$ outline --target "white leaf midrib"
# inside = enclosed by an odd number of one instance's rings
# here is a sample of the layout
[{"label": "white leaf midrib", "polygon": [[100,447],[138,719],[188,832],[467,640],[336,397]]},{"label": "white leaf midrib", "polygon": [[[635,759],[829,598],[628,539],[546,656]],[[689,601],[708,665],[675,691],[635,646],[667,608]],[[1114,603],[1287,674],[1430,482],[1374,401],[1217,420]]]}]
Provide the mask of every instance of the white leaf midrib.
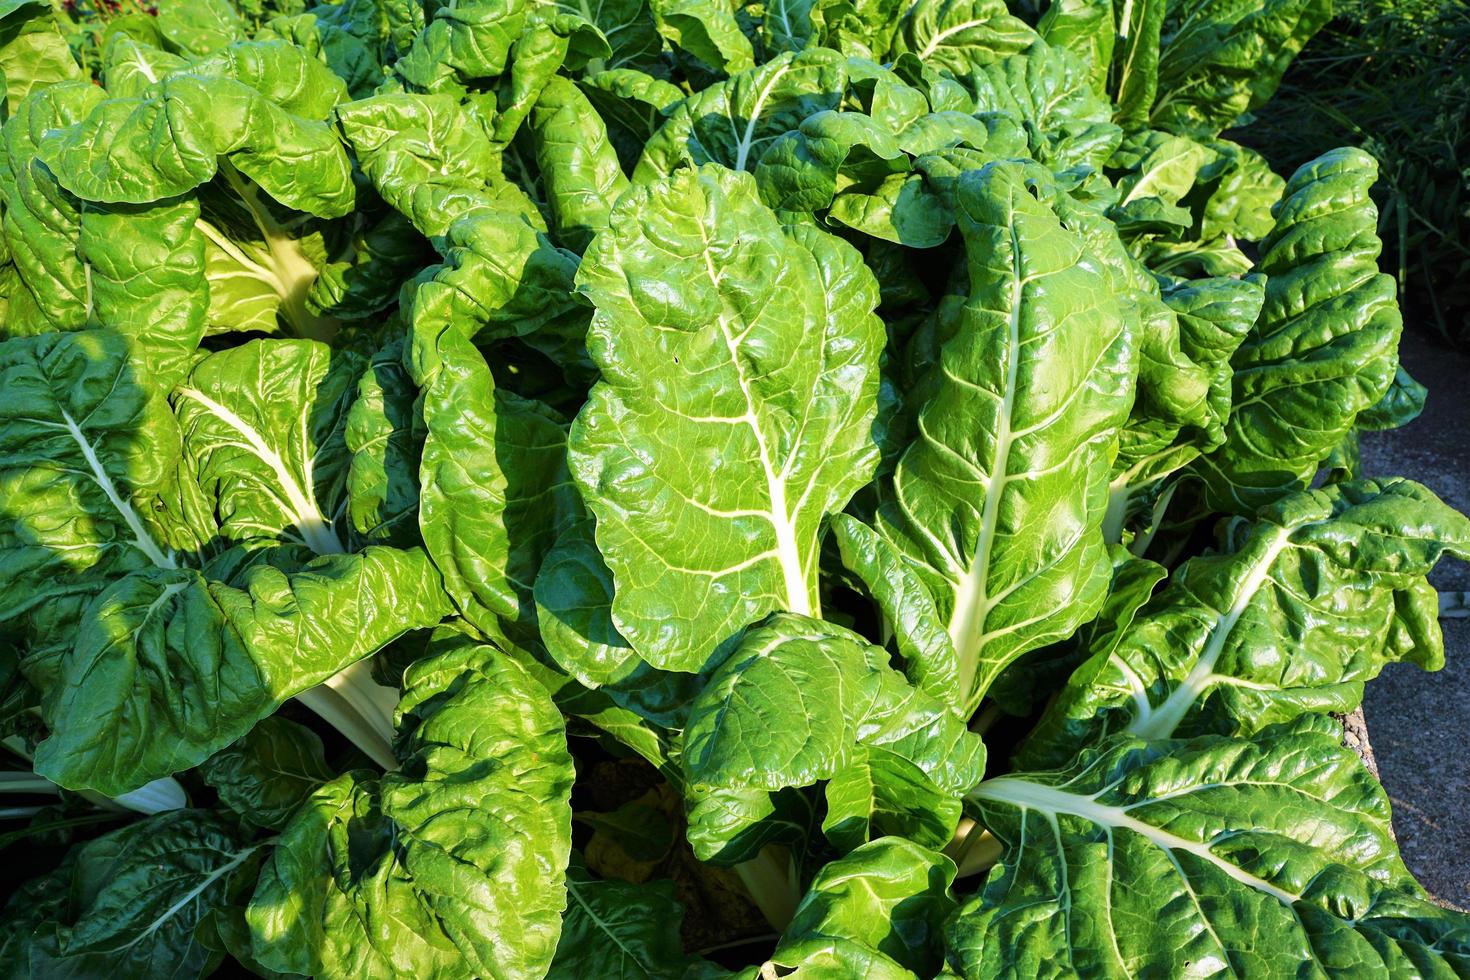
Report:
[{"label": "white leaf midrib", "polygon": [[1011,307],[1007,322],[1007,353],[1005,390],[997,414],[994,460],[984,499],[974,555],[963,581],[958,586],[948,631],[959,657],[962,688],[960,695],[968,701],[972,695],[969,689],[978,670],[978,661],[983,642],[984,625],[988,612],[988,575],[998,519],[1000,501],[1009,482],[1007,474],[1013,439],[1012,422],[1019,376],[1021,314],[1026,282],[1021,265],[1020,243],[1013,226],[1010,232],[1012,254]]},{"label": "white leaf midrib", "polygon": [[282,457],[266,443],[258,431],[231,409],[193,387],[181,387],[178,391],[179,396],[195,401],[211,415],[236,432],[245,441],[245,448],[271,470],[284,494],[291,513],[287,515],[295,524],[308,546],[320,554],[342,553],[345,549],[315,499],[313,488],[309,485],[303,486],[290,471]]},{"label": "white leaf midrib", "polygon": [[[805,615],[816,615],[810,598],[792,516],[787,508],[784,477],[775,466],[755,409],[756,400],[740,362],[739,351],[724,316],[718,315],[717,325],[728,352],[746,407],[743,419],[753,433],[766,482],[770,511],[765,516],[772,527],[776,543],[776,557],[782,572],[788,611]],[[706,238],[702,253],[712,284],[718,293],[721,278],[714,268],[709,249],[710,244]]]},{"label": "white leaf midrib", "polygon": [[157,567],[168,569],[178,568],[177,563],[171,551],[166,551],[155,541],[130,503],[121,496],[115,483],[106,471],[92,443],[67,411],[61,409],[61,416],[66,430],[80,450],[92,474],[93,479],[122,518],[133,535],[133,546],[143,553]]},{"label": "white leaf midrib", "polygon": [[1129,734],[1146,739],[1168,738],[1199,699],[1216,681],[1214,669],[1232,632],[1269,577],[1276,560],[1289,545],[1292,528],[1281,527],[1274,534],[1243,580],[1229,609],[1218,615],[1198,660],[1185,678],[1157,708],[1141,707],[1126,729]]},{"label": "white leaf midrib", "polygon": [[[1132,816],[1122,807],[1098,802],[1097,795],[1078,794],[1018,777],[1002,776],[983,782],[970,794],[972,798],[989,800],[1040,813],[1053,820],[1058,813],[1080,818],[1108,831],[1123,830],[1139,835],[1162,851],[1189,853],[1215,867],[1234,880],[1290,906],[1302,897],[1246,871],[1215,854],[1208,843],[1190,840]],[[1129,809],[1148,804],[1151,800],[1143,799],[1130,805]]]}]

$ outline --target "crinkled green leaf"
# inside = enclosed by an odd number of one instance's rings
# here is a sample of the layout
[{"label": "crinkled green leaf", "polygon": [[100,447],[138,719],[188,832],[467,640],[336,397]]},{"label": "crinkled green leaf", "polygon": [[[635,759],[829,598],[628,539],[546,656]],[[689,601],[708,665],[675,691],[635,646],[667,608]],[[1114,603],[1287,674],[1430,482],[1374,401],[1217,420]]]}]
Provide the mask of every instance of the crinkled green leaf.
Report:
[{"label": "crinkled green leaf", "polygon": [[802,120],[816,112],[837,107],[847,80],[845,60],[830,50],[819,48],[780,56],[702,90],[674,107],[647,145],[632,175],[635,183],[647,183],[669,175],[682,163],[698,166],[713,162],[734,170],[753,169],[772,140],[799,126]]},{"label": "crinkled green leaf", "polygon": [[467,643],[410,667],[398,715],[401,770],[377,778],[366,772],[349,773],[319,789],[286,828],[262,873],[247,913],[260,960],[271,969],[334,978],[394,978],[409,973],[426,978],[525,978],[544,976],[556,951],[567,893],[564,881],[571,845],[570,789],[574,773],[561,718],[548,693],[508,657],[486,646]]},{"label": "crinkled green leaf", "polygon": [[1191,0],[1169,6],[1157,69],[1159,93],[1148,116],[1151,126],[1194,135],[1215,136],[1247,111],[1259,107],[1274,94],[1288,65],[1312,36],[1327,22],[1333,12],[1330,0]]},{"label": "crinkled green leaf", "polygon": [[417,528],[419,458],[425,434],[417,405],[417,390],[403,362],[402,341],[393,341],[375,353],[357,382],[357,391],[346,416],[343,432],[345,447],[352,455],[346,479],[348,521],[353,534],[360,540],[408,546],[421,540]]},{"label": "crinkled green leaf", "polygon": [[1212,506],[1242,514],[1309,484],[1319,465],[1353,425],[1358,414],[1380,402],[1392,383],[1397,367],[1397,344],[1402,325],[1392,277],[1378,272],[1377,212],[1368,193],[1377,175],[1376,161],[1359,149],[1341,149],[1325,154],[1296,171],[1275,211],[1276,227],[1262,243],[1262,257],[1256,267],[1267,277],[1264,307],[1252,330],[1233,357],[1234,396],[1224,444],[1197,464]]},{"label": "crinkled green leaf", "polygon": [[494,78],[504,71],[511,47],[523,28],[528,10],[524,0],[462,0],[454,3],[437,5],[428,21],[395,66],[395,71],[410,85],[422,91],[452,91],[473,80]]},{"label": "crinkled green leaf", "polygon": [[223,535],[241,543],[262,539],[304,544],[320,555],[344,552],[343,535],[338,520],[346,504],[347,471],[351,461],[342,433],[363,365],[361,358],[314,341],[258,340],[204,357],[172,395],[186,451],[197,460],[198,479],[214,503]]},{"label": "crinkled green leaf", "polygon": [[323,122],[291,114],[248,83],[231,78],[184,74],[166,77],[139,97],[103,101],[85,118],[40,145],[40,155],[62,186],[82,199],[107,203],[146,204],[186,193],[215,177],[223,158],[281,204],[325,218],[342,216],[352,209],[355,198],[349,163],[339,142]]},{"label": "crinkled green leaf", "polygon": [[592,520],[584,520],[564,530],[547,554],[533,583],[539,632],[546,649],[559,667],[590,688],[626,679],[642,662],[618,631],[611,617],[613,579],[595,543]]},{"label": "crinkled green leaf", "polygon": [[679,927],[683,914],[670,880],[641,884],[599,879],[588,872],[579,857],[573,854],[566,881],[568,901],[559,946],[547,977],[551,980],[584,980],[595,977],[616,977],[631,980],[680,980],[689,959],[680,946]]},{"label": "crinkled green leaf", "polygon": [[244,839],[215,814],[200,810],[174,810],[129,824],[75,848],[39,896],[16,895],[17,900],[42,898],[42,919],[29,929],[16,929],[17,959],[7,958],[6,967],[18,970],[10,976],[82,977],[108,975],[147,977],[201,977],[212,973],[221,956],[197,940],[196,930],[202,920],[248,888],[263,848]]},{"label": "crinkled green leaf", "polygon": [[884,748],[914,763],[941,791],[958,796],[977,781],[984,767],[984,747],[942,703],[912,688],[887,663],[887,654],[841,627],[801,616],[780,613],[749,632],[696,699],[685,731],[681,762],[689,782],[715,788],[776,790],[810,785],[832,777],[854,760],[861,746]]},{"label": "crinkled green leaf", "polygon": [[874,315],[878,288],[853,248],[814,229],[785,227],[758,200],[752,178],[709,165],[630,191],[613,210],[610,228],[594,241],[579,271],[579,288],[596,306],[588,347],[603,376],[571,428],[571,469],[597,522],[597,542],[616,582],[612,619],[639,655],[657,667],[695,671],[739,629],[777,609],[811,614],[816,608],[818,537],[824,516],[841,509],[878,462],[874,438],[881,326]]},{"label": "crinkled green leaf", "polygon": [[1037,34],[1023,22],[1010,16],[1006,5],[1000,0],[917,0],[904,12],[890,52],[894,56],[912,54],[925,64],[963,76],[971,70],[1024,50],[1037,40]]},{"label": "crinkled green leaf", "polygon": [[179,558],[153,519],[158,496],[170,494],[178,474],[168,464],[181,453],[179,433],[165,402],[129,359],[126,339],[108,332],[88,331],[9,340],[0,345],[0,441],[0,534],[0,619],[8,620],[31,609],[72,596],[91,597],[111,579],[147,568],[174,569]]},{"label": "crinkled green leaf", "polygon": [[663,123],[665,114],[685,98],[685,94],[673,84],[640,71],[626,68],[618,68],[592,73],[578,81],[579,87],[606,124],[609,138],[616,150],[624,171],[631,173],[650,137]]},{"label": "crinkled green leaf", "polygon": [[12,116],[31,93],[59,82],[82,79],[83,74],[59,29],[52,6],[44,0],[13,0],[0,9],[0,82],[4,95],[4,117]]},{"label": "crinkled green leaf", "polygon": [[940,964],[943,922],[957,905],[949,891],[956,869],[948,857],[899,837],[883,837],[827,865],[816,875],[778,946],[777,957],[784,949],[819,936],[858,942],[922,976],[933,976]]},{"label": "crinkled green leaf", "polygon": [[660,34],[673,47],[692,56],[713,70],[726,74],[733,74],[751,68],[754,63],[754,52],[750,41],[742,32],[731,5],[721,0],[649,0],[655,23]]},{"label": "crinkled green leaf", "polygon": [[553,78],[542,91],[532,116],[537,161],[552,217],[551,223],[558,240],[576,251],[584,250],[594,234],[606,227],[612,206],[628,185],[606,131],[587,98],[572,82],[562,78]]},{"label": "crinkled green leaf", "polygon": [[890,750],[863,746],[852,761],[834,775],[825,787],[827,810],[822,826],[823,833],[838,851],[850,851],[877,838],[889,835],[903,838],[928,847],[942,847],[952,838],[962,809],[958,800],[935,787],[919,767]]},{"label": "crinkled green leaf", "polygon": [[1020,763],[1036,769],[1064,764],[1083,744],[1120,729],[1144,739],[1205,733],[1246,734],[1306,712],[1348,713],[1360,704],[1364,684],[1390,662],[1409,661],[1431,670],[1443,664],[1443,652],[1435,622],[1437,603],[1424,578],[1442,555],[1470,551],[1470,523],[1417,483],[1366,481],[1301,493],[1262,510],[1253,526],[1232,528],[1229,553],[1192,558],[1173,573],[1167,586],[1119,633],[1098,638],[1090,659],[1074,673],[1023,748]]},{"label": "crinkled green leaf", "polygon": [[958,655],[958,683],[947,699],[968,714],[1003,667],[1026,651],[1065,636],[1096,613],[1111,567],[1099,532],[1110,460],[1119,427],[1131,405],[1132,352],[1122,312],[1095,260],[1047,206],[1031,195],[1016,164],[994,164],[959,178],[955,205],[966,242],[971,290],[925,390],[928,398],[918,410],[916,438],[899,461],[877,527],[923,581]]},{"label": "crinkled green leaf", "polygon": [[1166,964],[1202,975],[1228,972],[1245,975],[1362,973],[1366,975],[1456,975],[1470,953],[1470,936],[1463,915],[1432,905],[1413,883],[1394,848],[1386,796],[1329,719],[1309,716],[1297,724],[1269,729],[1252,742],[1219,736],[1149,742],[1121,736],[1060,772],[1010,774],[983,782],[971,796],[982,821],[1006,848],[983,891],[960,908],[947,927],[948,969],[966,978],[1033,977],[1040,970],[1124,978]]},{"label": "crinkled green leaf", "polygon": [[567,472],[565,428],[547,407],[498,390],[483,356],[450,326],[436,336],[427,324],[414,330],[406,356],[409,369],[422,390],[421,407],[426,434],[419,471],[419,525],[427,548],[444,576],[445,588],[466,618],[494,636],[499,618],[529,624],[535,619],[532,589],[541,562],[563,528],[581,517],[582,508]]},{"label": "crinkled green leaf", "polygon": [[410,629],[431,626],[449,612],[437,574],[424,552],[372,547],[359,554],[325,556],[291,572],[260,562],[244,572],[236,586],[207,578],[197,570],[160,568],[135,572],[107,587],[85,610],[74,645],[63,655],[60,686],[48,692],[42,711],[52,734],[36,748],[35,769],[62,786],[117,795],[197,764],[242,735],[287,699],[320,683]]},{"label": "crinkled green leaf", "polygon": [[234,7],[224,0],[161,0],[156,4],[159,30],[174,50],[191,55],[209,54],[245,36],[245,25]]},{"label": "crinkled green leaf", "polygon": [[334,778],[334,772],[327,766],[320,738],[308,728],[278,716],[265,718],[239,740],[208,758],[200,767],[201,775],[217,792],[223,804],[253,825],[274,830],[281,830],[298,807],[318,786]]}]

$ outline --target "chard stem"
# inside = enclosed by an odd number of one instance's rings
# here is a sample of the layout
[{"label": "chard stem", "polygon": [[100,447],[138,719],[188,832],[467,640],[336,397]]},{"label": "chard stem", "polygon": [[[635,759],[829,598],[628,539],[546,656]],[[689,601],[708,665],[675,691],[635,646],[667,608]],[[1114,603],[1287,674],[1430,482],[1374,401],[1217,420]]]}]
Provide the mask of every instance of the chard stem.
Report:
[{"label": "chard stem", "polygon": [[792,919],[801,896],[794,863],[784,848],[768,845],[759,852],[757,857],[736,866],[735,870],[753,900],[768,922],[778,933],[783,932]]}]

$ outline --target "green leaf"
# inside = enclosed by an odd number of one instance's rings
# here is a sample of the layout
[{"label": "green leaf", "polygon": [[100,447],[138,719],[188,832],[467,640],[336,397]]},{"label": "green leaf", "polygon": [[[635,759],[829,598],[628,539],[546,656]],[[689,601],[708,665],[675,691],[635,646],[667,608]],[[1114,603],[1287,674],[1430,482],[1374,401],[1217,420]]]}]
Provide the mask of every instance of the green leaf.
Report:
[{"label": "green leaf", "polygon": [[827,811],[822,824],[823,833],[839,851],[847,852],[877,838],[889,835],[902,837],[927,847],[943,847],[952,837],[961,812],[959,801],[937,789],[917,765],[888,750],[872,747],[861,749],[852,762],[834,775],[825,788]]},{"label": "green leaf", "polygon": [[334,773],[326,764],[321,741],[311,729],[274,715],[264,719],[242,738],[209,758],[200,767],[201,776],[219,793],[221,802],[253,825],[274,830],[282,829],[296,809],[319,785],[333,778]]},{"label": "green leaf", "polygon": [[590,102],[571,81],[554,77],[542,91],[532,116],[537,161],[552,217],[552,226],[560,242],[579,252],[584,251],[592,236],[607,226],[613,204],[628,186],[606,131]]},{"label": "green leaf", "polygon": [[[68,127],[39,145],[40,156],[64,188],[82,199],[106,203],[146,204],[189,192],[213,178],[225,159],[281,204],[327,219],[351,212],[355,198],[350,165],[341,145],[324,123],[290,113],[248,83],[233,78],[178,74],[163,79],[139,97],[103,101],[82,121]],[[271,77],[270,82],[283,86],[300,80]],[[108,154],[96,155],[95,146],[109,146]]]},{"label": "green leaf", "polygon": [[563,883],[571,844],[569,794],[574,773],[560,716],[546,691],[510,659],[489,647],[467,643],[413,665],[406,674],[397,748],[403,768],[377,779],[365,772],[349,773],[319,789],[286,828],[264,868],[247,912],[258,956],[270,969],[328,977],[391,978],[410,970],[424,978],[482,976],[496,979],[545,975],[556,949],[568,892]]},{"label": "green leaf", "polygon": [[599,879],[588,872],[579,857],[573,854],[566,878],[568,902],[559,943],[547,980],[584,980],[595,977],[617,977],[632,980],[680,980],[689,961],[681,948],[679,930],[684,910],[675,898],[674,885],[670,880],[641,884]]},{"label": "green leaf", "polygon": [[731,6],[718,0],[649,0],[657,30],[674,48],[685,52],[719,73],[732,74],[751,68],[754,63],[754,55],[750,40],[742,33]]},{"label": "green leaf", "polygon": [[1412,881],[1394,849],[1387,798],[1329,719],[1308,716],[1297,724],[1269,729],[1253,742],[1217,736],[1154,742],[1122,737],[1059,772],[1020,773],[985,781],[971,794],[981,820],[1006,848],[982,893],[963,905],[947,926],[948,966],[962,978],[1032,977],[1041,963],[1058,971],[1122,977],[1157,969],[1267,976],[1297,972],[1454,975],[1470,951],[1464,915],[1433,906]]},{"label": "green leaf", "polygon": [[526,24],[527,4],[522,0],[464,0],[434,8],[431,18],[393,68],[409,86],[428,92],[461,90],[470,81],[494,78],[504,71],[512,45]]},{"label": "green leaf", "polygon": [[465,617],[489,635],[496,635],[500,618],[529,625],[536,618],[532,590],[541,562],[561,531],[584,514],[567,472],[565,428],[547,407],[496,389],[488,364],[467,338],[448,325],[436,336],[432,319],[415,326],[406,355],[410,372],[421,387],[421,409],[426,433],[419,471],[419,522],[426,546],[443,575],[445,588]]},{"label": "green leaf", "polygon": [[1038,40],[1036,33],[1023,22],[1010,16],[1006,5],[1000,0],[917,0],[904,12],[890,52],[893,57],[910,52],[926,65],[963,77],[970,71],[1026,49]]},{"label": "green leaf", "polygon": [[82,72],[60,31],[51,5],[43,0],[12,0],[0,8],[0,82],[4,95],[4,117],[12,116],[31,93],[59,82],[82,79]]},{"label": "green leaf", "polygon": [[174,50],[193,55],[209,54],[245,36],[245,26],[237,12],[224,0],[161,0],[156,4],[159,32]]},{"label": "green leaf", "polygon": [[244,734],[285,700],[312,687],[373,652],[407,630],[434,625],[448,613],[438,575],[423,552],[372,547],[357,555],[327,555],[291,572],[260,562],[243,571],[236,586],[208,578],[193,569],[156,569],[132,573],[104,590],[86,609],[74,643],[60,663],[63,683],[48,693],[43,712],[52,734],[36,748],[35,769],[61,785],[115,796],[197,764]]},{"label": "green leaf", "polygon": [[624,170],[631,173],[651,135],[662,125],[666,113],[685,98],[684,93],[671,83],[636,70],[621,68],[598,72],[578,80],[579,87],[607,126],[608,137],[615,147]]},{"label": "green leaf", "polygon": [[6,517],[0,527],[0,619],[9,620],[32,609],[70,596],[91,597],[112,579],[136,570],[176,568],[179,560],[162,530],[152,521],[157,498],[171,493],[177,475],[168,463],[181,455],[179,433],[166,404],[129,360],[126,340],[114,333],[87,331],[8,340],[0,346],[0,440],[0,508]]},{"label": "green leaf", "polygon": [[970,289],[918,407],[917,436],[897,464],[890,495],[880,510],[877,530],[897,549],[925,585],[958,655],[958,683],[946,699],[968,716],[1005,666],[1029,650],[1064,637],[1097,612],[1111,567],[1099,530],[1115,434],[1130,408],[1133,363],[1123,312],[1083,242],[1031,193],[1017,164],[997,163],[961,176],[955,187],[957,216],[966,241]]},{"label": "green leaf", "polygon": [[557,665],[587,687],[597,687],[628,678],[642,662],[618,631],[611,614],[613,591],[613,579],[595,543],[593,522],[586,519],[564,530],[546,556],[535,580],[533,592],[536,605],[538,626],[543,643]]},{"label": "green leaf", "polygon": [[189,978],[210,975],[222,957],[197,940],[196,930],[203,919],[247,889],[257,867],[262,846],[249,843],[217,816],[202,810],[175,810],[132,823],[74,848],[57,872],[30,884],[42,886],[37,896],[19,890],[6,913],[7,925],[15,924],[16,902],[34,902],[41,917],[15,930],[15,946],[5,943],[6,965],[19,971],[9,976],[85,977],[106,975]]},{"label": "green leaf", "polygon": [[[832,777],[855,760],[860,746],[883,748],[910,761],[941,791],[955,797],[973,785],[984,770],[984,746],[940,702],[913,689],[887,665],[887,655],[844,628],[802,616],[780,613],[748,633],[694,702],[684,734],[681,763],[689,782],[714,788],[775,790],[812,785]],[[769,723],[774,716],[790,719],[778,727]]]},{"label": "green leaf", "polygon": [[754,169],[769,142],[797,127],[808,115],[838,107],[847,79],[845,60],[830,50],[817,48],[804,52],[780,55],[761,65],[703,89],[668,111],[668,118],[648,142],[632,175],[635,183],[645,184],[670,175],[682,164],[703,165],[713,162],[734,170]]},{"label": "green leaf", "polygon": [[1121,132],[1112,122],[1109,104],[1097,96],[1087,84],[1087,66],[1071,52],[1037,40],[1023,52],[977,64],[965,81],[974,98],[973,113],[997,112],[1009,115],[1022,125],[1030,146],[1030,156],[1057,172],[1083,165],[1099,170],[1121,140]]},{"label": "green leaf", "polygon": [[933,976],[940,964],[943,922],[957,905],[949,891],[956,869],[948,857],[898,837],[886,837],[867,844],[824,867],[813,880],[777,948],[777,958],[786,948],[820,937],[858,942],[922,976]]},{"label": "green leaf", "polygon": [[571,429],[570,451],[572,471],[597,522],[597,542],[614,576],[613,621],[642,658],[661,668],[695,671],[734,633],[773,610],[815,612],[819,530],[826,515],[840,510],[870,475],[878,459],[873,435],[882,331],[876,316],[877,286],[855,249],[812,228],[784,227],[758,200],[752,178],[708,165],[629,192],[614,209],[610,229],[595,240],[579,271],[578,287],[596,306],[588,347],[602,375]]},{"label": "green leaf", "polygon": [[525,196],[504,187],[505,182],[491,139],[488,123],[473,106],[462,106],[451,96],[387,93],[336,107],[335,118],[343,139],[353,151],[360,167],[386,202],[409,219],[420,232],[432,240],[444,235],[452,222],[476,208],[496,204],[512,208]]},{"label": "green leaf", "polygon": [[891,544],[871,528],[849,515],[840,514],[832,516],[830,525],[844,565],[861,580],[883,615],[886,628],[893,633],[908,679],[919,689],[942,700],[950,700],[958,681],[958,662],[955,647],[922,581]]},{"label": "green leaf", "polygon": [[1037,31],[1048,44],[1070,50],[1088,65],[1089,85],[1098,96],[1107,97],[1107,84],[1115,46],[1119,39],[1115,28],[1113,0],[1052,0],[1037,25]]},{"label": "green leaf", "polygon": [[1075,672],[1019,754],[1018,763],[1035,769],[1059,765],[1076,756],[1079,746],[1118,730],[1146,739],[1210,733],[1243,735],[1308,712],[1349,713],[1362,701],[1363,684],[1390,662],[1409,661],[1434,670],[1443,664],[1434,593],[1424,579],[1442,555],[1470,552],[1470,523],[1421,486],[1407,481],[1364,481],[1305,492],[1263,509],[1254,525],[1231,527],[1228,553],[1191,558],[1173,574],[1167,587],[1118,633],[1097,638],[1090,659]]},{"label": "green leaf", "polygon": [[558,11],[579,17],[596,28],[609,47],[609,55],[587,65],[587,71],[593,73],[612,70],[648,71],[659,66],[662,43],[648,0],[606,0],[593,4],[560,0],[554,4],[544,1],[546,6],[554,6]]},{"label": "green leaf", "polygon": [[1168,7],[1166,39],[1158,56],[1158,96],[1148,117],[1150,125],[1166,130],[1200,136],[1215,136],[1243,114],[1264,104],[1275,92],[1287,67],[1310,39],[1332,16],[1331,0],[1190,0]]},{"label": "green leaf", "polygon": [[345,506],[347,470],[350,460],[342,429],[363,367],[361,358],[314,341],[258,340],[204,357],[172,395],[186,451],[197,460],[198,479],[214,503],[223,536],[242,543],[265,541],[302,544],[319,554],[337,554],[345,550],[336,520]]},{"label": "green leaf", "polygon": [[[196,201],[184,199],[144,206],[83,204],[64,191],[37,157],[37,149],[51,129],[67,126],[86,116],[104,97],[95,86],[77,82],[54,85],[25,102],[6,124],[2,135],[6,160],[0,174],[0,195],[5,202],[4,229],[23,289],[13,293],[7,320],[8,333],[21,335],[46,331],[107,326],[138,340],[138,357],[165,388],[183,376],[204,332],[208,293],[204,280],[204,246],[195,226],[201,212]],[[122,244],[149,241],[147,249]]]},{"label": "green leaf", "polygon": [[349,523],[356,539],[405,547],[420,543],[417,521],[419,495],[418,470],[424,435],[422,419],[417,409],[417,390],[403,362],[403,343],[395,340],[376,351],[357,382],[356,396],[347,412],[343,430],[344,447],[353,454],[346,477]]},{"label": "green leaf", "polygon": [[1257,322],[1233,358],[1235,393],[1222,447],[1200,460],[1197,469],[1207,486],[1210,506],[1243,514],[1309,484],[1322,460],[1340,443],[1360,413],[1377,404],[1388,391],[1397,371],[1397,344],[1402,325],[1392,277],[1377,272],[1377,212],[1368,193],[1378,173],[1375,161],[1361,150],[1341,148],[1300,167],[1288,183],[1284,199],[1275,207],[1276,227],[1263,242],[1258,269],[1267,276],[1265,303]]},{"label": "green leaf", "polygon": [[[1115,53],[1110,82],[1117,108],[1116,119],[1119,124],[1132,129],[1144,127],[1155,104],[1160,84],[1161,37],[1168,6],[1167,0],[1136,0],[1133,4],[1125,6],[1118,16],[1117,29],[1120,43]],[[1166,99],[1176,98],[1172,93]]]},{"label": "green leaf", "polygon": [[772,975],[793,980],[830,980],[834,978],[861,978],[865,980],[917,980],[916,975],[870,947],[851,940],[818,936],[792,942],[773,954],[765,962],[734,975],[737,980],[761,980]]},{"label": "green leaf", "polygon": [[1402,427],[1417,419],[1423,410],[1428,393],[1426,387],[1411,377],[1400,363],[1396,370],[1395,376],[1388,390],[1379,402],[1360,413],[1354,421],[1358,429],[1381,431]]}]

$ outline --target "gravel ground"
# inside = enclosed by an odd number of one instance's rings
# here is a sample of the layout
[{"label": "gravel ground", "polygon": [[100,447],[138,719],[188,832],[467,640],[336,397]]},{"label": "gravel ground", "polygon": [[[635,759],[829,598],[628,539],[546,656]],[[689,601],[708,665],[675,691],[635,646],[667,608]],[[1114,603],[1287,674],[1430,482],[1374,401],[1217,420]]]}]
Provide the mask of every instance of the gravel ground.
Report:
[{"label": "gravel ground", "polygon": [[[1439,902],[1470,911],[1470,619],[1442,620],[1446,651],[1446,668],[1432,675],[1410,665],[1390,665],[1368,688],[1363,712],[1382,779],[1392,801],[1394,826],[1408,867]],[[1458,509],[1470,514],[1470,443],[1465,436],[1470,420],[1470,358],[1434,345],[1406,331],[1401,352],[1405,366],[1431,392],[1422,417],[1399,431],[1367,434],[1362,441],[1364,475],[1404,475],[1425,484]],[[1470,590],[1470,565],[1447,559],[1431,579],[1440,590]]]}]

